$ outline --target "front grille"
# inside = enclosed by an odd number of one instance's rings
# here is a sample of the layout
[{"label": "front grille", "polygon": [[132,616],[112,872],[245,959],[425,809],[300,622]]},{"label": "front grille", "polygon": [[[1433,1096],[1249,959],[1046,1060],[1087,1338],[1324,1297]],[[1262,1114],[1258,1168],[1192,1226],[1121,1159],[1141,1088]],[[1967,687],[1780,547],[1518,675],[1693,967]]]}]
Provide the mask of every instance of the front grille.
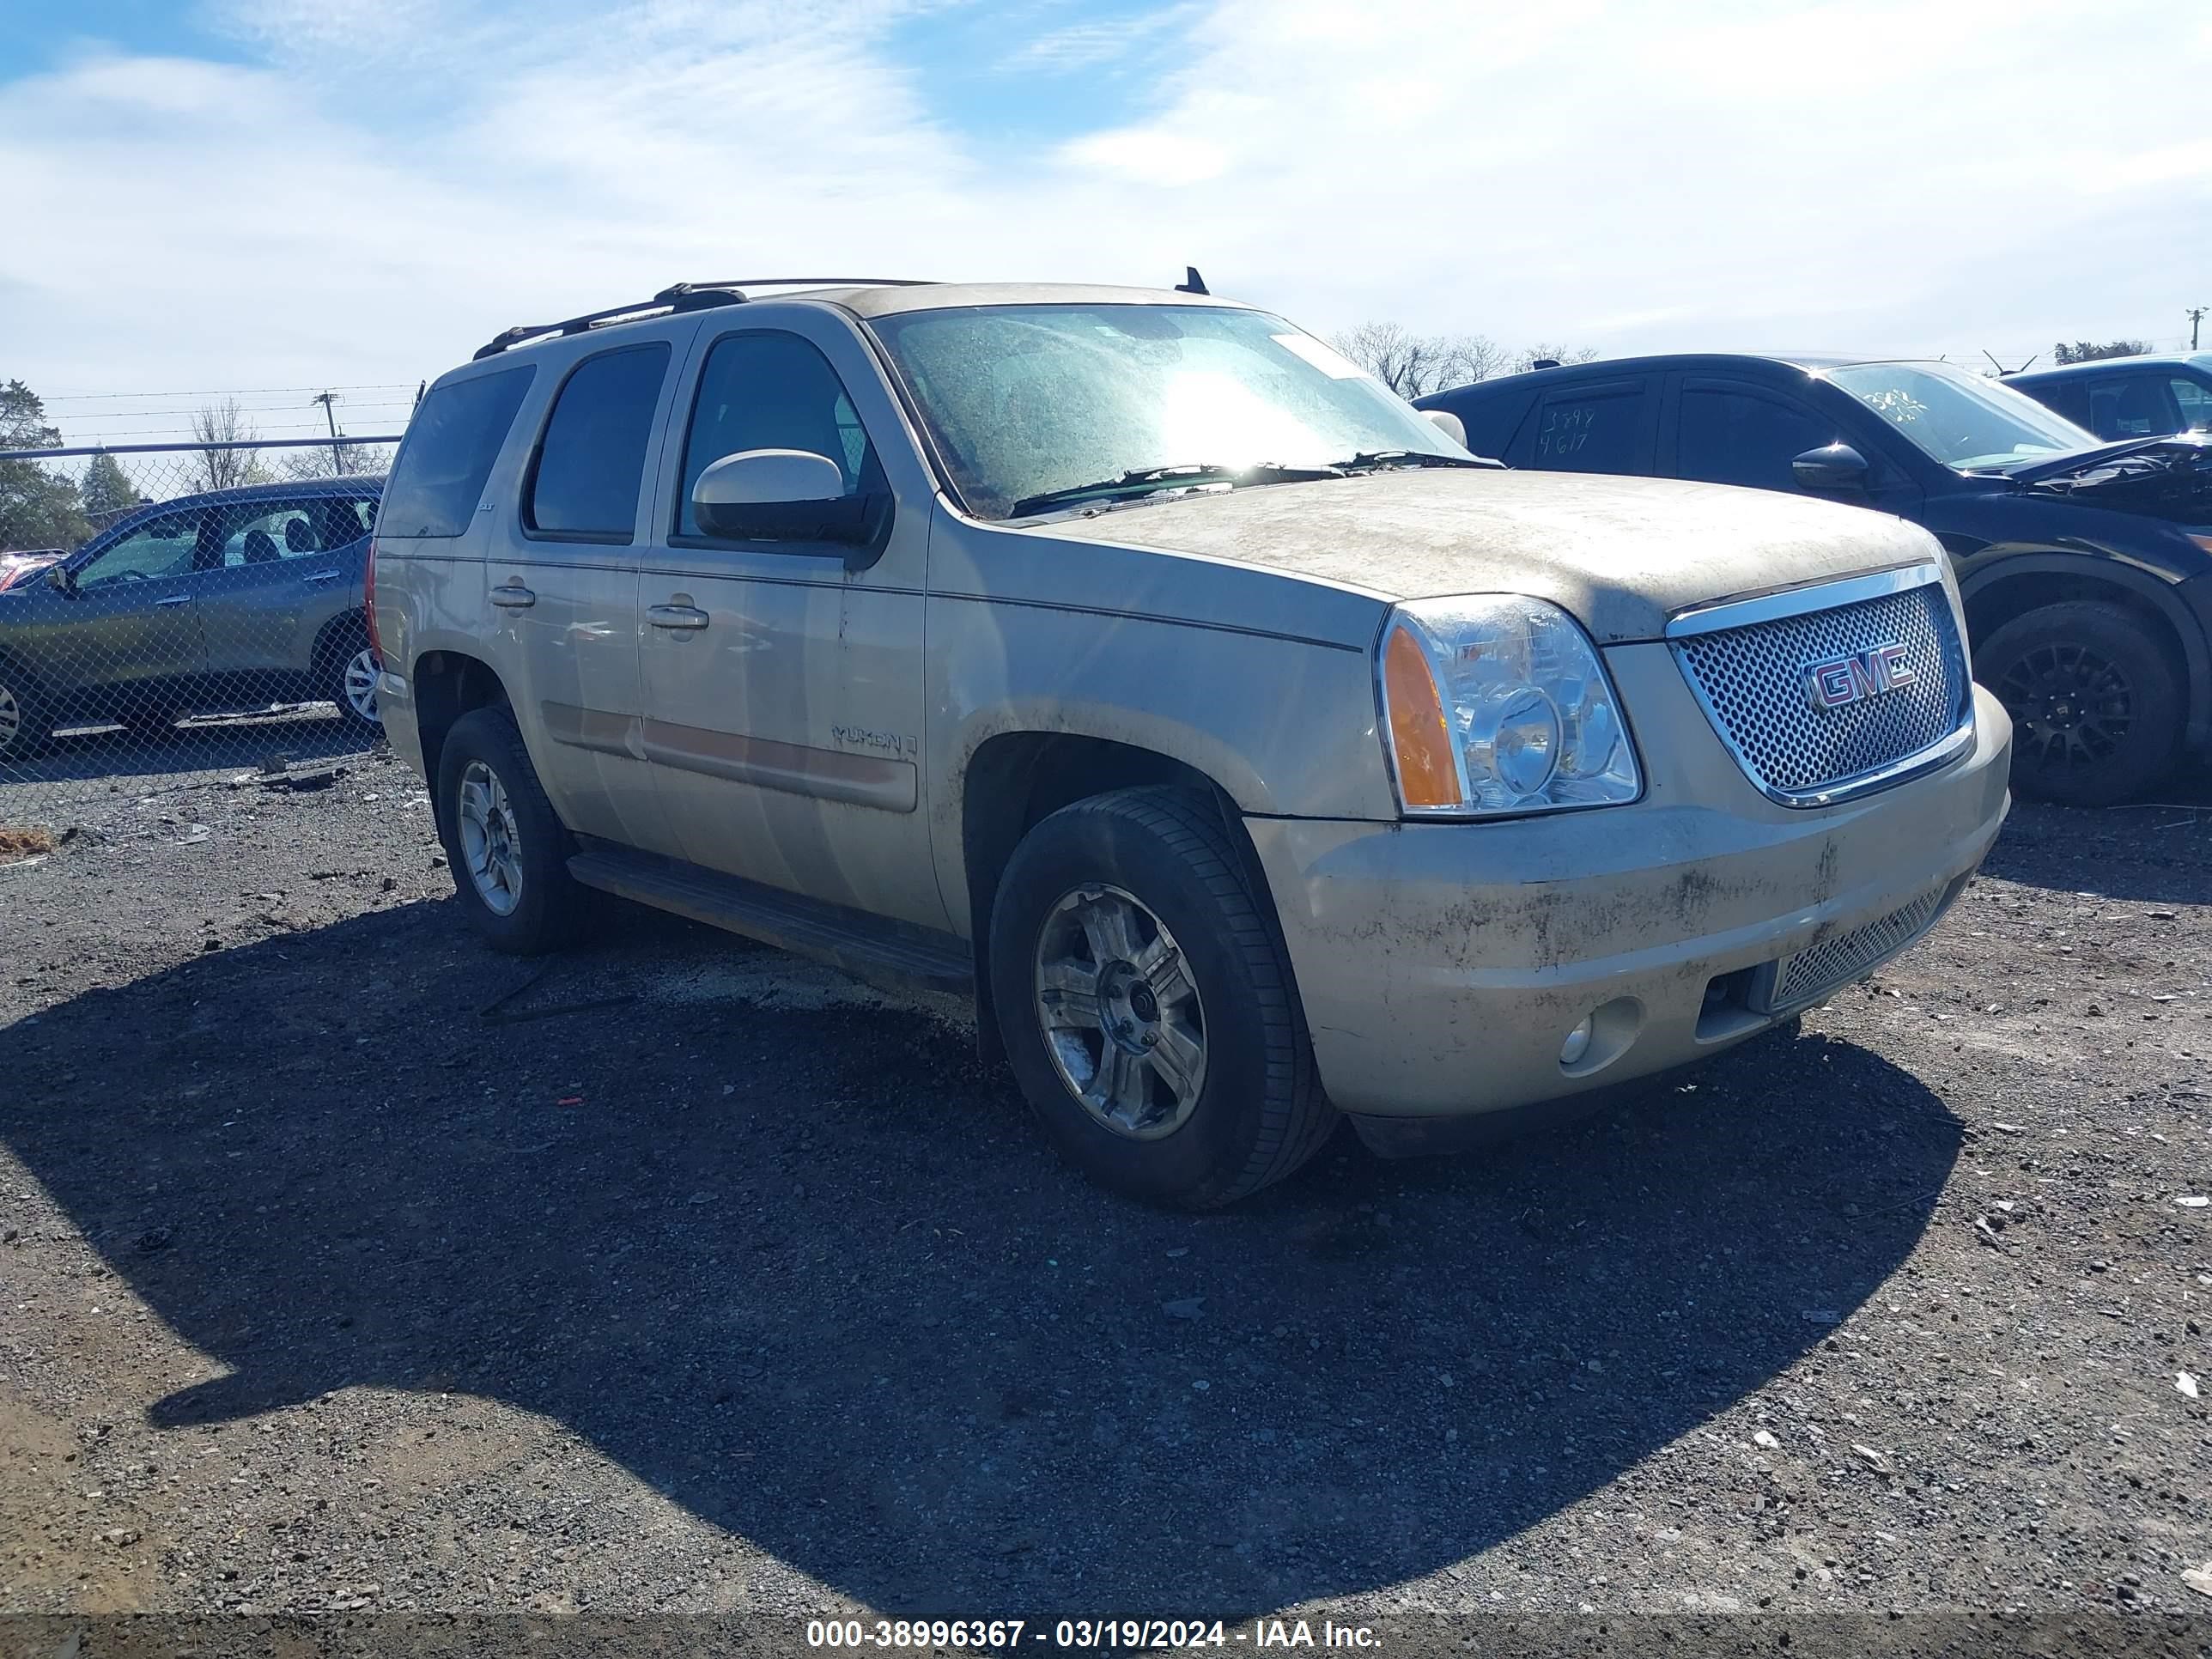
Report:
[{"label": "front grille", "polygon": [[[1885,579],[1867,580],[1713,609],[1669,629],[1685,673],[1718,732],[1753,781],[1771,797],[1791,805],[1814,805],[1838,797],[1856,780],[1873,785],[1952,738],[1971,718],[1972,690],[1965,655],[1944,589],[1930,570],[1918,585],[1855,598]],[[1890,646],[1902,646],[1911,683],[1836,707],[1817,707],[1808,690],[1812,668]],[[1741,611],[1746,621],[1729,626],[1729,616]],[[1843,601],[1822,605],[1824,592]]]},{"label": "front grille", "polygon": [[1778,1013],[1816,998],[1864,974],[1885,957],[1903,948],[1930,927],[1943,907],[1947,889],[1937,889],[1875,921],[1833,937],[1779,963],[1767,1006]]}]

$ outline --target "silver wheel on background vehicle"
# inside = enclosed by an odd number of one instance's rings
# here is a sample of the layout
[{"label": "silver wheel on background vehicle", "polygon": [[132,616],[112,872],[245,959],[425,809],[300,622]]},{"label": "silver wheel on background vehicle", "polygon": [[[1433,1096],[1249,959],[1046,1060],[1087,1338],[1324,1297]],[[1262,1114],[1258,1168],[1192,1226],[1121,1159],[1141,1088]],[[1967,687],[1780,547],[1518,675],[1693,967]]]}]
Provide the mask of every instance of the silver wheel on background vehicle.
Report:
[{"label": "silver wheel on background vehicle", "polygon": [[0,682],[0,755],[8,754],[16,748],[24,733],[25,716],[21,703],[13,688]]},{"label": "silver wheel on background vehicle", "polygon": [[365,721],[374,723],[378,720],[377,684],[379,671],[374,653],[365,646],[346,663],[342,681],[342,695],[354,714]]},{"label": "silver wheel on background vehicle", "polygon": [[1040,930],[1034,958],[1035,1009],[1050,1058],[1062,1081],[1098,1124],[1118,1135],[1150,1140],[1175,1132],[1188,1120],[1203,1090],[1207,1063],[1203,1006],[1188,962],[1168,929],[1142,902],[1119,888],[1097,884],[1071,890],[1053,906]]},{"label": "silver wheel on background vehicle", "polygon": [[457,816],[465,869],[478,896],[492,914],[503,916],[512,914],[520,902],[523,880],[521,844],[514,810],[505,786],[488,763],[473,760],[461,774]]}]

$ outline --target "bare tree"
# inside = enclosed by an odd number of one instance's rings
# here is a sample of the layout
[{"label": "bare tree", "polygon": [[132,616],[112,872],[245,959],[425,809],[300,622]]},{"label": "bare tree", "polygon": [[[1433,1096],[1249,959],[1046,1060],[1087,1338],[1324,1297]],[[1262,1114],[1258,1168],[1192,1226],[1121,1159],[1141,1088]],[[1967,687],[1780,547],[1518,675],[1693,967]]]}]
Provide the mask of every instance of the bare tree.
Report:
[{"label": "bare tree", "polygon": [[1599,355],[1595,349],[1570,347],[1539,343],[1527,348],[1515,355],[1510,372],[1526,372],[1540,362],[1569,365],[1594,362]]},{"label": "bare tree", "polygon": [[283,452],[276,463],[278,475],[287,481],[307,481],[343,475],[380,475],[385,470],[389,453],[386,447],[353,443],[342,438],[335,447],[301,447]]},{"label": "bare tree", "polygon": [[1595,360],[1598,354],[1592,349],[1538,344],[1511,352],[1484,335],[1421,336],[1393,321],[1364,323],[1339,337],[1334,343],[1342,354],[1407,399],[1508,374],[1524,372],[1539,362],[1579,363]]},{"label": "bare tree", "polygon": [[[209,447],[201,451],[191,482],[196,491],[211,492],[270,481],[270,473],[259,462],[258,451],[251,447],[230,448]],[[252,444],[259,435],[234,398],[202,407],[191,418],[193,437],[202,444]]]},{"label": "bare tree", "polygon": [[1408,400],[1434,392],[1489,378],[1504,369],[1509,355],[1494,342],[1480,335],[1420,336],[1394,322],[1373,321],[1358,325],[1335,339],[1336,348],[1346,356]]}]

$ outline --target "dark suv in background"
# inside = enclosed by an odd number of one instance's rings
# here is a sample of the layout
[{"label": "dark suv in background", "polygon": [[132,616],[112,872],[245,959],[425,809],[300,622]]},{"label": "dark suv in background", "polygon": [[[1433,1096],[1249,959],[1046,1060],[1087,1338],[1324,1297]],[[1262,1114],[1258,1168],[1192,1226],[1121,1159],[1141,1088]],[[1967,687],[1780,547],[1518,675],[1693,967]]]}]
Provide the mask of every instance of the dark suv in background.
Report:
[{"label": "dark suv in background", "polygon": [[1967,611],[1977,677],[2002,700],[2016,724],[2014,782],[2024,793],[2078,805],[2107,805],[2142,793],[2182,757],[2212,747],[2212,439],[2183,434],[2106,443],[2011,387],[1948,364],[1716,355],[1651,356],[1539,370],[1440,392],[1419,404],[1459,417],[1474,452],[1535,469],[1656,476],[1811,494],[1895,514],[1929,528],[1954,557]]},{"label": "dark suv in background", "polygon": [[2118,441],[2212,428],[2212,353],[2102,360],[2010,375],[2004,383],[2027,393],[2104,440]]},{"label": "dark suv in background", "polygon": [[242,488],[164,501],[127,515],[61,561],[0,594],[0,763],[22,760],[43,747],[58,724],[112,720],[136,731],[161,731],[185,714],[327,698],[364,734],[378,732],[375,677],[362,611],[365,557],[383,481],[366,476]]}]

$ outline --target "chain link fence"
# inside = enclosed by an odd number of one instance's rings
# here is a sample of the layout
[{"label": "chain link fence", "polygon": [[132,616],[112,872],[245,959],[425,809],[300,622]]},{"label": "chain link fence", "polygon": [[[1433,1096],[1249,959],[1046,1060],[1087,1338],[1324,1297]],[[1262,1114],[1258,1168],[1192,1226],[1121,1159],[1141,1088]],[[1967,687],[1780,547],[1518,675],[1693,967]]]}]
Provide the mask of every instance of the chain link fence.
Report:
[{"label": "chain link fence", "polygon": [[367,548],[397,437],[381,436],[0,452],[0,827],[53,824],[88,798],[166,775],[204,774],[362,751],[381,737],[362,605]]}]

